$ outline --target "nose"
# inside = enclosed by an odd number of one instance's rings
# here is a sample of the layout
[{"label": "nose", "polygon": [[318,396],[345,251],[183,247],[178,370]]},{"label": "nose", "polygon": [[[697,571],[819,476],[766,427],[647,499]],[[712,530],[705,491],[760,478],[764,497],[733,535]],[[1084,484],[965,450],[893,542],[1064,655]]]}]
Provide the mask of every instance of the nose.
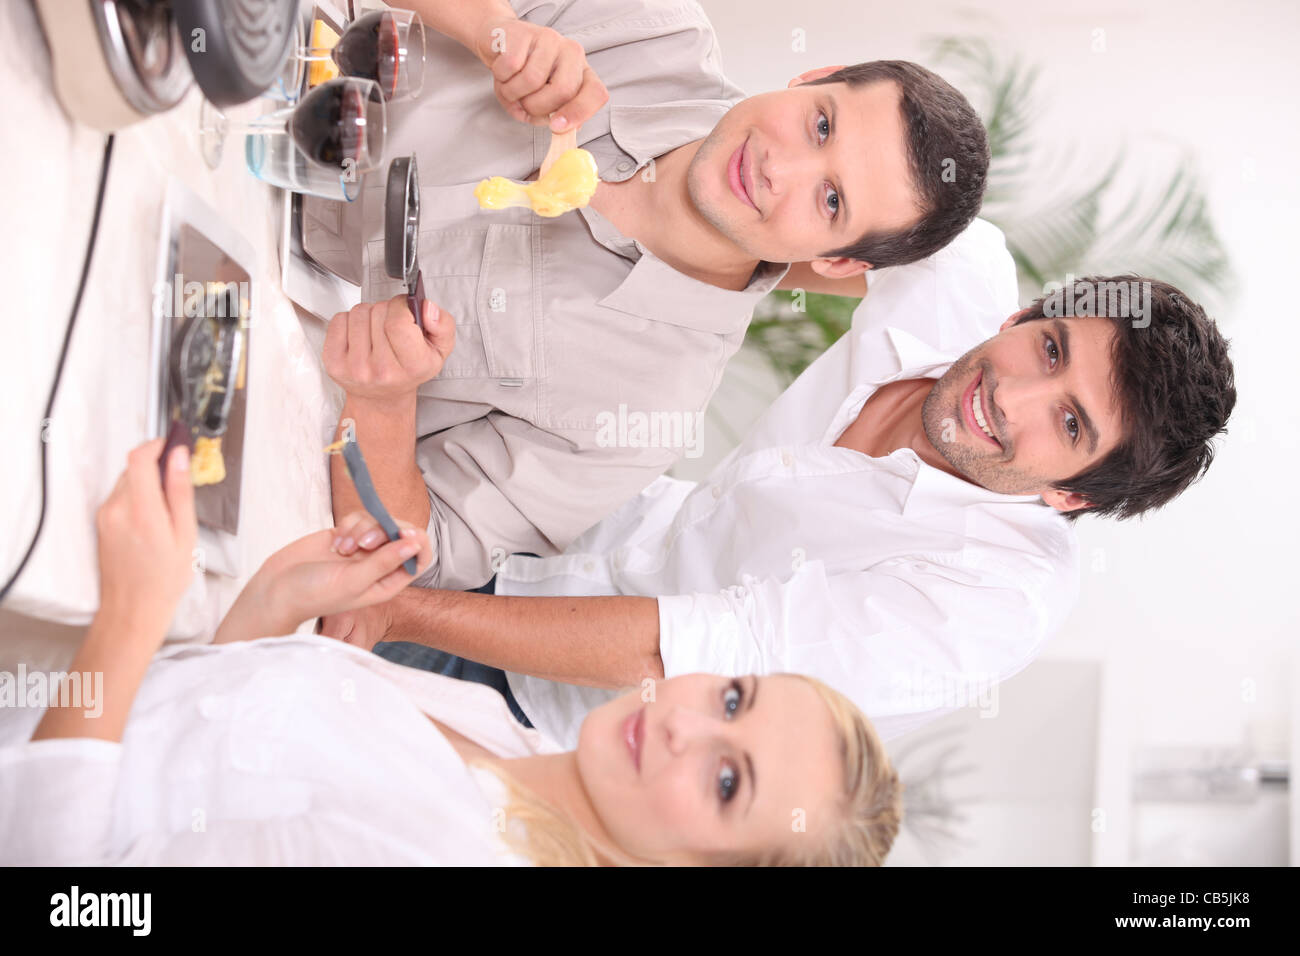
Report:
[{"label": "nose", "polygon": [[1032,411],[1056,400],[1060,391],[1060,383],[1041,375],[1027,375],[1010,374],[996,377],[994,388],[990,396],[993,404],[1008,425],[1020,422]]},{"label": "nose", "polygon": [[766,146],[756,154],[759,158],[756,171],[760,184],[775,197],[782,196],[800,183],[817,181],[825,175],[821,160],[811,149],[802,149],[793,144],[785,144],[777,151],[770,146]]},{"label": "nose", "polygon": [[681,755],[698,743],[715,739],[725,726],[725,722],[693,709],[674,705],[669,708],[662,719],[666,746],[669,752],[675,756]]},{"label": "nose", "polygon": [[813,184],[832,178],[830,164],[836,149],[833,139],[821,145],[813,141],[818,137],[809,138],[810,133],[794,121],[766,132],[773,138],[764,144],[761,166],[765,175],[770,181],[770,191],[775,195],[797,191],[805,184]]},{"label": "nose", "polygon": [[770,148],[765,150],[759,163],[759,175],[760,181],[774,197],[780,197],[784,188],[785,173],[787,166],[786,161],[775,159]]}]

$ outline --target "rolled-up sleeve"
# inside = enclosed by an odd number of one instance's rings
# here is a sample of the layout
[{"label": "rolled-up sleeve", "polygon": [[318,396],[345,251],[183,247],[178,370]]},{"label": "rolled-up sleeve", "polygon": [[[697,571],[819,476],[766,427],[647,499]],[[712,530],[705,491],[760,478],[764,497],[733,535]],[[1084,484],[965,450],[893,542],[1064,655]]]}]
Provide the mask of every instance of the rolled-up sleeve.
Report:
[{"label": "rolled-up sleeve", "polygon": [[563,551],[575,538],[642,490],[670,465],[674,456],[668,449],[580,448],[568,440],[510,415],[496,412],[419,439],[415,455],[429,492],[430,516],[428,531],[435,557],[432,565],[414,582],[417,586],[456,589],[476,588],[487,582],[509,554],[524,552],[546,557]]},{"label": "rolled-up sleeve", "polygon": [[0,864],[50,866],[91,863],[105,859],[108,853],[122,754],[121,743],[88,738],[57,738],[29,742],[0,749]]},{"label": "rolled-up sleeve", "polygon": [[852,698],[888,737],[956,707],[981,704],[992,686],[1026,666],[1050,631],[1048,611],[1019,584],[970,570],[917,560],[895,560],[858,572],[828,575],[820,562],[808,562],[788,580],[750,578],[719,593],[659,597],[660,647],[666,677],[698,671],[732,675],[795,672],[817,677]]}]

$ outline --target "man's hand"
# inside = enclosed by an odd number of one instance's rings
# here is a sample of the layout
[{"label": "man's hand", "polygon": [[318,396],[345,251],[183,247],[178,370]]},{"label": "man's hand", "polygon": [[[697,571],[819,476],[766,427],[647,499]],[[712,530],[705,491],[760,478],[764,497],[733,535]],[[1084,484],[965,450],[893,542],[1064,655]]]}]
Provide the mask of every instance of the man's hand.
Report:
[{"label": "man's hand", "polygon": [[486,20],[476,31],[471,49],[494,74],[494,94],[512,118],[535,125],[549,125],[554,133],[581,126],[609,101],[608,91],[588,63],[581,43],[565,37],[553,29],[528,23],[510,16]]},{"label": "man's hand", "polygon": [[414,394],[421,384],[437,376],[455,344],[455,322],[452,316],[442,311],[431,301],[426,301],[422,326],[416,324],[408,306],[406,295],[399,295],[385,302],[360,304],[348,312],[336,314],[330,322],[323,349],[323,360],[326,371],[350,396],[368,399],[387,399]]}]

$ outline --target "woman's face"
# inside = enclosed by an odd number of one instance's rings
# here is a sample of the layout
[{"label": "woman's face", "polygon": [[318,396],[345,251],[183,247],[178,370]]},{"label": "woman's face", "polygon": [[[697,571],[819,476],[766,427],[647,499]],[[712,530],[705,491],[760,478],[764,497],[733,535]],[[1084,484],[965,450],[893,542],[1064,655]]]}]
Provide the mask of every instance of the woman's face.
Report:
[{"label": "woman's face", "polygon": [[833,717],[813,687],[800,679],[782,675],[734,678],[695,674],[657,682],[613,700],[590,713],[581,729],[577,754],[578,772],[601,822],[622,851],[644,861],[671,863],[702,863],[724,854],[752,855],[777,848],[797,852],[801,841],[820,840],[837,809],[843,790],[843,761]]}]

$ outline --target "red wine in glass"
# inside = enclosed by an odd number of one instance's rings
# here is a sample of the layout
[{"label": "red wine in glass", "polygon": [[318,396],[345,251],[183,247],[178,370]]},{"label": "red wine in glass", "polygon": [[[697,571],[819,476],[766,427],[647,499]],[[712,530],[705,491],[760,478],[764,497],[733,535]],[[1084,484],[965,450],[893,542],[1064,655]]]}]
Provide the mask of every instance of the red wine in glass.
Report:
[{"label": "red wine in glass", "polygon": [[397,91],[402,56],[397,21],[389,12],[375,11],[359,17],[349,26],[333,49],[332,55],[341,72],[346,75],[370,79],[378,83],[386,99],[391,99]]},{"label": "red wine in glass", "polygon": [[325,83],[310,91],[293,111],[289,124],[289,132],[295,143],[308,158],[322,165],[340,168],[365,168],[368,157],[364,151],[374,145],[366,141],[375,126],[367,122],[368,110],[367,97],[355,86],[337,80]]}]

